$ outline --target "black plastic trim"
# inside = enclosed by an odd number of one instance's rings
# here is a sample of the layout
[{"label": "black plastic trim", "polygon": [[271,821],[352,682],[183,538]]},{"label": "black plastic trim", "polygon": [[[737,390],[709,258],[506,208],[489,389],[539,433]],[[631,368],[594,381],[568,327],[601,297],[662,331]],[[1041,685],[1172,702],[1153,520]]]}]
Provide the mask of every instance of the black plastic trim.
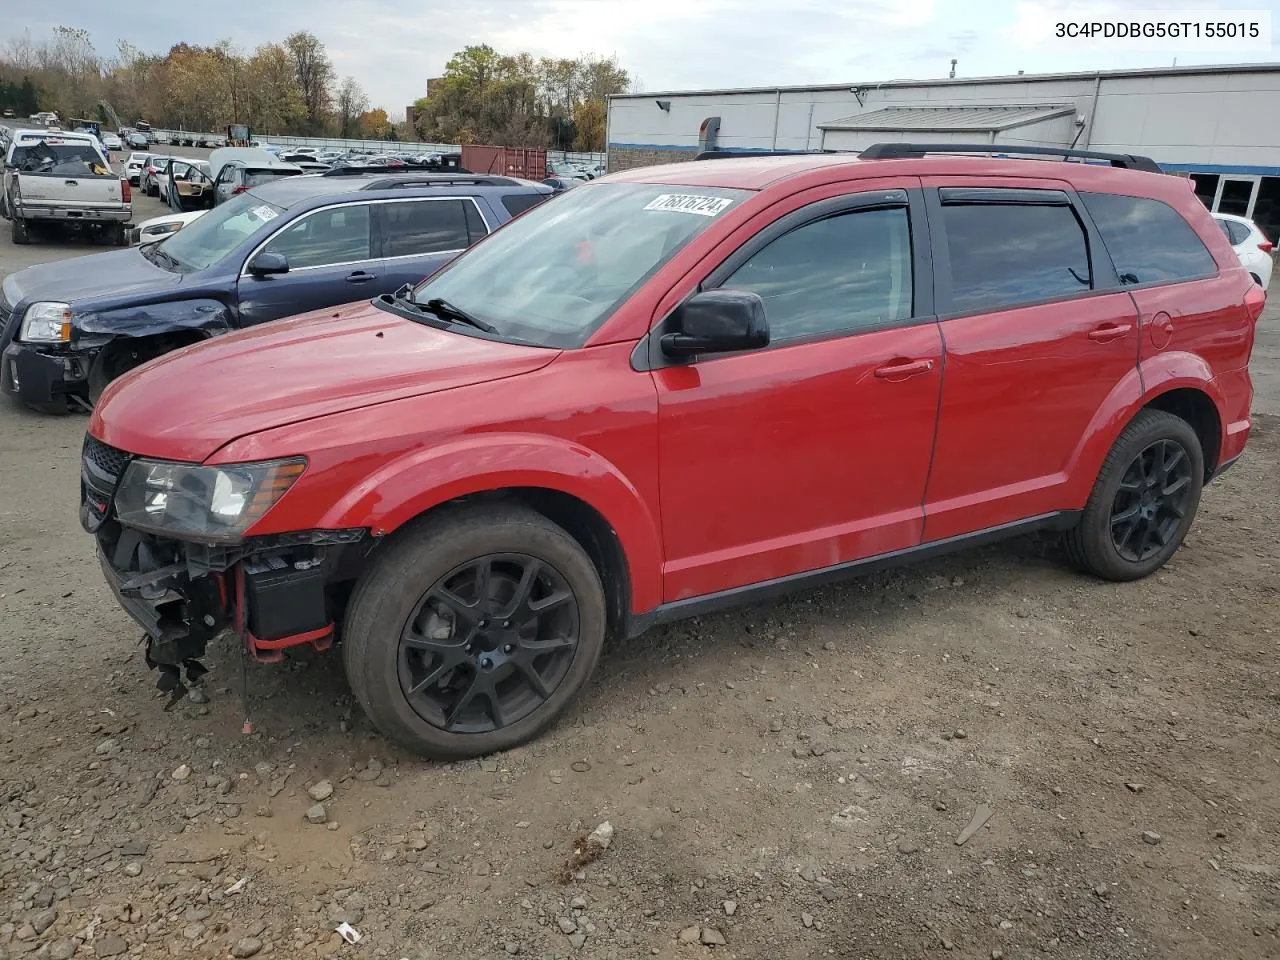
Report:
[{"label": "black plastic trim", "polygon": [[938,191],[942,205],[981,204],[1003,204],[1069,206],[1071,201],[1067,193],[1063,190],[1028,188],[956,187],[940,187]]},{"label": "black plastic trim", "polygon": [[706,595],[664,604],[642,614],[632,616],[628,635],[634,637],[655,626],[750,603],[760,602],[803,589],[809,589],[855,576],[998,541],[1039,530],[1067,530],[1076,524],[1082,511],[1072,510],[1049,513],[942,540],[924,543],[900,550]]}]

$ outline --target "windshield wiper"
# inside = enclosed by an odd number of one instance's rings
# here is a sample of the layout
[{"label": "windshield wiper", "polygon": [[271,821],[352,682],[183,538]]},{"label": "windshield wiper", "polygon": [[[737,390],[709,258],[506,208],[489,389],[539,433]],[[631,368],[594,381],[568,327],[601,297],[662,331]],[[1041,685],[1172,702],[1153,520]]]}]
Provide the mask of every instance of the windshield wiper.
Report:
[{"label": "windshield wiper", "polygon": [[450,319],[470,325],[484,332],[492,334],[497,333],[497,328],[487,322],[476,317],[458,308],[442,298],[431,298],[417,306],[446,319]]},{"label": "windshield wiper", "polygon": [[[158,244],[150,244],[142,250],[143,255],[154,263],[167,269],[180,270],[180,264],[178,260],[161,249]],[[161,258],[166,261],[161,263]]]}]

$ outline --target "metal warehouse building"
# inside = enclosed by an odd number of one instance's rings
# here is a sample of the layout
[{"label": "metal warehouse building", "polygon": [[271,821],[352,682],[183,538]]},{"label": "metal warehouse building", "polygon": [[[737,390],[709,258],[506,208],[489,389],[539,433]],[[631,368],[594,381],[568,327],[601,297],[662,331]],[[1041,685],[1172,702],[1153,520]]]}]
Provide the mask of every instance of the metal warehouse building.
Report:
[{"label": "metal warehouse building", "polygon": [[1200,196],[1212,210],[1251,217],[1274,239],[1280,234],[1280,67],[1279,63],[915,81],[903,80],[804,87],[767,87],[684,92],[672,91],[615,96],[609,101],[608,137],[609,170],[691,159],[700,148],[748,152],[763,150],[855,150],[880,141],[1063,146],[1152,156],[1166,171],[1192,176]]}]

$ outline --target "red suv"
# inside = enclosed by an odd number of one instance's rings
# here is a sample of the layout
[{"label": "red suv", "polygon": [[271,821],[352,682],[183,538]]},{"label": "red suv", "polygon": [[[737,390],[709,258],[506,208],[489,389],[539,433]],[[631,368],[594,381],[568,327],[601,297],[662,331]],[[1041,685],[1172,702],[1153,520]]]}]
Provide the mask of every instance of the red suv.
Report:
[{"label": "red suv", "polygon": [[322,649],[340,637],[350,688],[387,737],[430,756],[461,757],[512,747],[546,729],[591,676],[607,634],[632,635],[656,624],[881,566],[1039,528],[1062,530],[1071,559],[1096,576],[1121,582],[1149,575],[1173,555],[1193,521],[1203,486],[1241,455],[1250,427],[1250,355],[1263,298],[1187,180],[1160,174],[1147,158],[1088,154],[1070,161],[958,156],[898,143],[850,155],[751,156],[637,169],[584,185],[530,210],[412,289],[215,338],[155,360],[111,385],[94,412],[84,446],[82,524],[96,535],[104,571],[121,603],[146,630],[161,687],[181,696],[211,638],[229,628],[258,660],[305,642]]}]

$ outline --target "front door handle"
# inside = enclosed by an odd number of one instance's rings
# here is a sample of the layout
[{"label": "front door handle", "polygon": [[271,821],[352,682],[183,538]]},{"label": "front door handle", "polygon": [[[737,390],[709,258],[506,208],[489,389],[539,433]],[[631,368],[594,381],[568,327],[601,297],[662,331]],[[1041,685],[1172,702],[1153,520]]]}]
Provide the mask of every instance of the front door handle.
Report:
[{"label": "front door handle", "polygon": [[361,271],[354,271],[346,277],[346,281],[352,283],[361,283],[376,279],[376,274]]},{"label": "front door handle", "polygon": [[921,359],[917,360],[899,360],[875,369],[874,374],[877,378],[896,382],[927,373],[933,369],[934,363],[933,359]]},{"label": "front door handle", "polygon": [[1106,324],[1091,331],[1088,336],[1092,341],[1100,343],[1108,343],[1126,336],[1133,327],[1128,324]]}]

